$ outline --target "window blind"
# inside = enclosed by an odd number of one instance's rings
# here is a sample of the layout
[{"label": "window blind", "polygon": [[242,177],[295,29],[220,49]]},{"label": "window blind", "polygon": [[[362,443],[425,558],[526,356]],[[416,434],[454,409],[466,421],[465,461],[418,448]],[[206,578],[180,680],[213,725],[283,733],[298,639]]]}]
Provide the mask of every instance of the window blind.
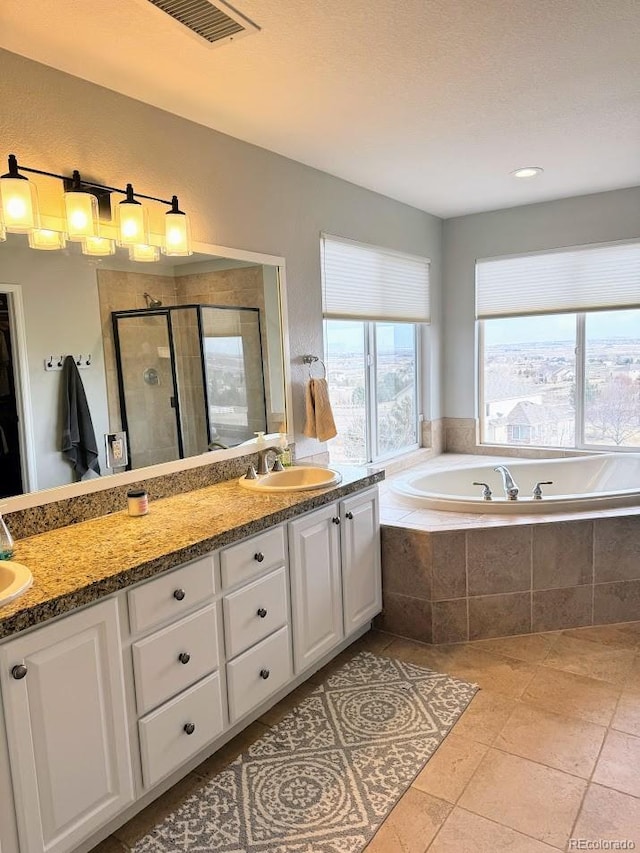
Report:
[{"label": "window blind", "polygon": [[325,317],[331,318],[420,322],[430,322],[430,294],[429,277],[430,263],[428,259],[404,254],[327,235],[322,235],[323,312]]},{"label": "window blind", "polygon": [[640,307],[640,242],[578,247],[516,257],[491,258],[476,261],[476,317],[480,319],[532,314],[559,313],[634,307]]}]

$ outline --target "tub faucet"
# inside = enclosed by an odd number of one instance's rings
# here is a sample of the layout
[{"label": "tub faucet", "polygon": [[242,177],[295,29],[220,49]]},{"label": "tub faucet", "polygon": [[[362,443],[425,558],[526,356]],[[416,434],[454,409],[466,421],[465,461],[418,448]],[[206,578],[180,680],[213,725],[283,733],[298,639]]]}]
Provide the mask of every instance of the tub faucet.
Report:
[{"label": "tub faucet", "polygon": [[507,499],[514,501],[518,499],[519,490],[509,470],[506,466],[500,465],[494,468],[494,471],[501,473],[503,480],[503,485]]}]

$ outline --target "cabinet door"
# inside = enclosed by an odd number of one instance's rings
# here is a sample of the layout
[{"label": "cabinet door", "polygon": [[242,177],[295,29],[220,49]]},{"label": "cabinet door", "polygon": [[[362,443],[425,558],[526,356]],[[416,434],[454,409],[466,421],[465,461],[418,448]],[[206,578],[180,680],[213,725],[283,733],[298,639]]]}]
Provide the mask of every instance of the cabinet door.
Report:
[{"label": "cabinet door", "polygon": [[21,853],[60,853],[74,849],[79,842],[122,810],[133,798],[133,792],[125,710],[123,674],[117,604],[113,599],[91,607],[0,646],[0,674],[16,806]]},{"label": "cabinet door", "polygon": [[344,629],[347,636],[373,618],[382,608],[378,490],[373,489],[346,499],[340,504],[343,597],[344,601]]},{"label": "cabinet door", "polygon": [[337,504],[333,504],[311,513],[289,524],[290,568],[292,599],[294,662],[296,675],[333,648],[343,638],[342,601],[340,574],[339,520]]}]

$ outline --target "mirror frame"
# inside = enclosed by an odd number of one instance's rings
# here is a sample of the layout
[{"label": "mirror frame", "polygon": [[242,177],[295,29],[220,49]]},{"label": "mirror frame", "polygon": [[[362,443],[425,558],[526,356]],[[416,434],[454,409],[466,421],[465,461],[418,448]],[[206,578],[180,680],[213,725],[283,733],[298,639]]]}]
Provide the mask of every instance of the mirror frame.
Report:
[{"label": "mirror frame", "polygon": [[[194,456],[88,480],[31,492],[0,500],[0,512],[7,513],[27,509],[148,479],[200,467],[224,460],[237,458],[255,451],[253,444],[246,444],[225,450],[218,449]],[[293,441],[292,416],[292,400],[286,282],[286,262],[284,257],[193,241],[192,246],[194,252],[232,260],[245,261],[256,264],[277,267],[279,283],[279,304],[281,328],[283,369],[287,432],[289,442]],[[20,357],[26,359],[25,330],[18,312],[17,322]],[[30,399],[22,399],[22,409],[28,434],[33,420],[32,404]],[[29,453],[33,458],[33,436],[31,431]],[[27,364],[19,361],[19,368],[22,374]],[[28,370],[23,374],[28,380]]]}]

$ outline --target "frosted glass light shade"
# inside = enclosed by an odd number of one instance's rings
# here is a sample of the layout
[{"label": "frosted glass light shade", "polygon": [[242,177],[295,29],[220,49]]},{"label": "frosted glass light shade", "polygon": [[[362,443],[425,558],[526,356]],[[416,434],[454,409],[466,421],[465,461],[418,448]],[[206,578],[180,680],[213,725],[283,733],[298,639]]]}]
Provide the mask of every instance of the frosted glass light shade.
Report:
[{"label": "frosted glass light shade", "polygon": [[192,254],[191,243],[191,238],[189,218],[186,214],[170,212],[165,215],[165,243],[163,249],[164,254],[168,256],[187,256]]},{"label": "frosted glass light shade", "polygon": [[82,242],[82,254],[90,256],[107,256],[115,254],[116,250],[115,241],[108,238],[94,236],[85,238]]},{"label": "frosted glass light shade", "polygon": [[28,243],[31,248],[43,250],[58,250],[64,248],[66,244],[65,233],[47,229],[34,229],[28,236]]},{"label": "frosted glass light shade", "polygon": [[6,231],[12,233],[28,233],[39,225],[37,191],[35,185],[30,181],[22,177],[1,177],[0,182],[0,197]]},{"label": "frosted glass light shade", "polygon": [[64,200],[67,224],[67,232],[70,240],[79,242],[88,237],[97,237],[99,233],[98,203],[96,197],[91,193],[72,190],[64,193]]},{"label": "frosted glass light shade", "polygon": [[132,184],[126,184],[126,199],[118,204],[118,244],[122,246],[146,245],[149,241],[147,218],[147,212],[140,202],[135,200]]},{"label": "frosted glass light shade", "polygon": [[137,244],[129,247],[129,254],[130,260],[141,262],[158,262],[160,255],[160,250],[157,246],[145,244]]}]

